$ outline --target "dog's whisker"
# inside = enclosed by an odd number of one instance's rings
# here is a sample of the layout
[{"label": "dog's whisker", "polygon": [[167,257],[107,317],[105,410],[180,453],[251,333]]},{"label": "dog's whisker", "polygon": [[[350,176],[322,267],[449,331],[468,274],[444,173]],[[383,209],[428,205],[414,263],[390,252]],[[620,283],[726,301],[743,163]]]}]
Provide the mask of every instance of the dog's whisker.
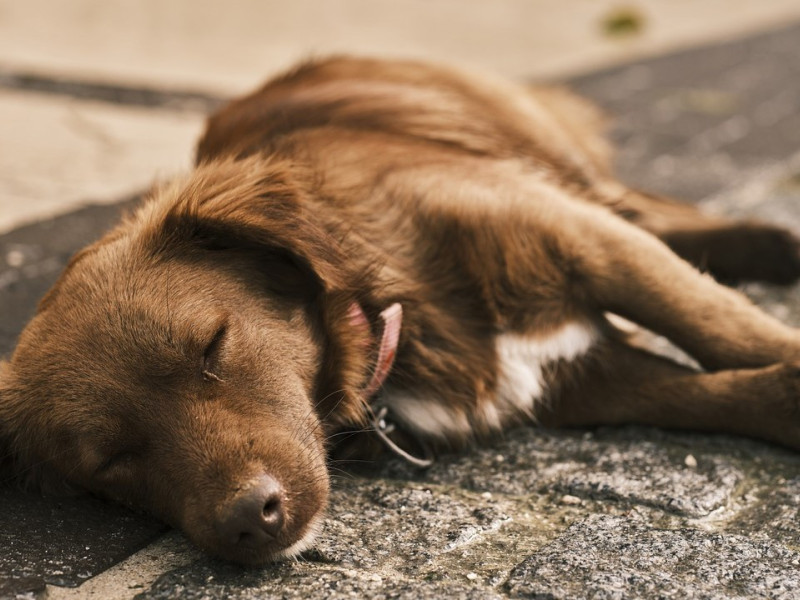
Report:
[{"label": "dog's whisker", "polygon": [[364,432],[356,430],[342,430],[344,431],[339,431],[331,434],[326,437],[326,441],[329,440],[340,437],[351,437]]},{"label": "dog's whisker", "polygon": [[303,438],[297,440],[301,443],[303,443],[317,432],[323,425],[332,412],[336,410],[344,398],[344,393],[330,410],[326,416],[321,419],[317,419],[317,420],[313,427],[308,430]]}]

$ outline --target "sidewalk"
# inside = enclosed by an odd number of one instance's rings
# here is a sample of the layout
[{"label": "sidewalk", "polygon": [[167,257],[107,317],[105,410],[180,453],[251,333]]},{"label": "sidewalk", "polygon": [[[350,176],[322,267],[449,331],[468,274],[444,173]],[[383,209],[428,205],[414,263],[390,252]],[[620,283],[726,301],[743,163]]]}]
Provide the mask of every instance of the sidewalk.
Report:
[{"label": "sidewalk", "polygon": [[[0,485],[0,597],[73,598],[531,598],[800,598],[800,455],[738,438],[624,428],[566,432],[518,430],[491,447],[444,459],[422,474],[393,462],[336,483],[330,514],[316,548],[299,561],[258,569],[242,569],[204,557],[176,533],[149,518],[93,499],[44,499]],[[0,71],[35,74],[40,78],[0,79],[0,129],[15,140],[0,146],[0,233],[0,328],[0,356],[10,351],[18,332],[71,253],[98,236],[156,175],[166,176],[190,164],[193,140],[201,126],[204,108],[232,89],[251,85],[252,55],[224,70],[222,55],[207,72],[193,63],[185,37],[160,38],[151,51],[163,59],[154,71],[132,60],[148,24],[134,20],[124,1],[100,6],[83,0],[73,3],[105,27],[86,32],[66,15],[49,14],[65,31],[45,28],[26,38],[16,30],[51,3],[33,1],[20,9],[0,0]],[[551,72],[545,60],[526,69],[518,40],[490,53],[488,43],[466,43],[468,13],[459,17],[462,53],[432,44],[422,27],[417,51],[471,60],[480,54],[484,65],[528,78],[579,71],[569,82],[617,117],[613,135],[621,148],[617,167],[625,180],[650,190],[685,197],[715,211],[762,217],[800,230],[800,11],[795,2],[724,3],[702,0],[692,23],[704,37],[742,33],[744,22],[732,7],[761,12],[760,22],[778,22],[796,8],[796,24],[715,44],[647,58],[663,47],[639,41],[631,63],[587,71],[614,57],[602,52],[603,40]],[[747,293],[776,316],[800,326],[800,287],[785,289],[749,285]],[[284,20],[269,25],[276,37],[260,43],[256,27],[244,28],[242,47],[262,43],[274,57],[297,50]],[[565,30],[556,44],[567,44],[590,20],[568,20],[567,3],[546,3]],[[176,5],[152,2],[152,11],[175,11],[170,22],[197,29],[205,9],[184,24]],[[371,45],[405,50],[381,27],[363,34]],[[102,32],[108,39],[123,23],[129,28],[107,53],[92,53]],[[77,38],[82,30],[85,44],[59,56],[44,43]],[[31,90],[54,78],[109,86],[53,84],[47,93]],[[377,17],[356,1],[340,3],[362,19]],[[530,53],[538,32],[557,38],[530,15]],[[438,19],[456,18],[452,2],[440,2]],[[332,28],[319,43],[346,39],[347,30]],[[308,17],[320,26],[334,18],[322,9]],[[224,21],[230,32],[244,18],[233,10]],[[667,45],[673,48],[689,39],[687,30]],[[688,10],[688,3],[675,1],[670,11]],[[124,64],[124,77],[115,78],[114,63]],[[501,17],[484,17],[486,28]],[[77,210],[88,201],[105,204]],[[499,2],[510,12],[516,2]],[[210,50],[194,47],[200,58]],[[240,0],[234,7],[256,6]]]}]

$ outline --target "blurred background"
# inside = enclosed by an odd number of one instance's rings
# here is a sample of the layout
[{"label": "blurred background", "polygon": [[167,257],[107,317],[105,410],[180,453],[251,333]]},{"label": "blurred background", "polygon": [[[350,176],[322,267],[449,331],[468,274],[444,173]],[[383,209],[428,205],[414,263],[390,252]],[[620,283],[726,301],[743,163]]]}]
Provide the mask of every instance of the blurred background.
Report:
[{"label": "blurred background", "polygon": [[683,45],[707,41],[775,24],[800,15],[798,0],[427,0],[27,0],[0,1],[0,59],[4,66],[40,72],[171,87],[191,86],[231,94],[243,91],[268,74],[302,57],[333,52],[348,52],[408,56],[463,62],[514,77],[558,76]]},{"label": "blurred background", "polygon": [[0,232],[92,202],[112,202],[147,185],[155,177],[167,177],[191,165],[192,148],[205,114],[217,99],[241,93],[297,60],[334,52],[420,57],[474,66],[522,80],[560,80],[588,71],[681,48],[733,38],[800,19],[799,0],[354,0],[0,0]]}]

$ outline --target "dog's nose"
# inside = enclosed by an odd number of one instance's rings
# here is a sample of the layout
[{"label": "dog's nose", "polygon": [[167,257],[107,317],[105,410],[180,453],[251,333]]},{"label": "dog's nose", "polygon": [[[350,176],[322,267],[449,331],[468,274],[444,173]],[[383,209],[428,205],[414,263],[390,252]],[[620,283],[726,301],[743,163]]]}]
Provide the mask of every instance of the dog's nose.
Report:
[{"label": "dog's nose", "polygon": [[217,532],[225,543],[232,545],[240,544],[257,547],[276,539],[280,533],[284,523],[284,511],[282,499],[283,490],[279,482],[271,476],[264,474],[255,480],[242,492],[236,495],[222,511],[216,525]]}]

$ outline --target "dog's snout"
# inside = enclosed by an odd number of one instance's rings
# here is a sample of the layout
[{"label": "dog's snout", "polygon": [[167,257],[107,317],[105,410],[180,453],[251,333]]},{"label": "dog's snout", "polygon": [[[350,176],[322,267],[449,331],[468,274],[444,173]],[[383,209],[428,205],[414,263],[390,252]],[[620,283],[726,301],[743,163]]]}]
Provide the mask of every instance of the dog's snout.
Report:
[{"label": "dog's snout", "polygon": [[279,535],[283,527],[285,518],[282,486],[274,477],[264,474],[255,480],[243,491],[234,496],[223,510],[216,524],[217,532],[224,543],[231,545],[243,545],[257,547],[273,542]]}]

